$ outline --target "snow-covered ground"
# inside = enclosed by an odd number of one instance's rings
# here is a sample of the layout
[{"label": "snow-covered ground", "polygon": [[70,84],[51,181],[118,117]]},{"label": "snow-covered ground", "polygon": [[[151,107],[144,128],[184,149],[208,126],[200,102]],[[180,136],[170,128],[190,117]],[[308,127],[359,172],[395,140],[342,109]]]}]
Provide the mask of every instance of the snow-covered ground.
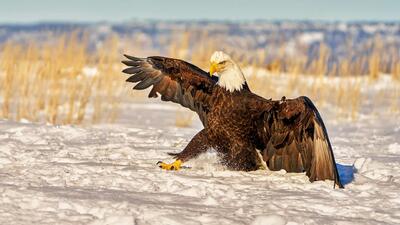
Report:
[{"label": "snow-covered ground", "polygon": [[[230,171],[220,166],[216,155],[211,152],[187,164],[193,168],[179,171],[163,171],[154,164],[160,160],[171,161],[166,152],[179,152],[202,126],[197,122],[190,128],[176,128],[174,124],[176,109],[174,105],[166,104],[143,103],[132,105],[125,109],[121,120],[117,124],[82,127],[74,126],[58,126],[0,121],[0,224],[169,224],[369,224],[400,224],[400,119],[387,116],[383,121],[373,117],[364,117],[352,122],[331,118],[322,112],[329,132],[340,171],[348,176],[345,189],[333,189],[333,182],[318,182],[310,183],[304,174],[289,174],[282,171],[274,172],[266,171],[240,172]],[[351,172],[354,162],[354,180]]]}]

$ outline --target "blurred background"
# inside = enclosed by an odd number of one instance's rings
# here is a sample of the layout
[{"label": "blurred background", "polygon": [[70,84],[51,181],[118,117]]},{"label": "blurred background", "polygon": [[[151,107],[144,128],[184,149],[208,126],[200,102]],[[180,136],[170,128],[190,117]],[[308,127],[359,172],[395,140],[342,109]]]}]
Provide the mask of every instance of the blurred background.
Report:
[{"label": "blurred background", "polygon": [[[242,67],[252,90],[265,98],[296,97],[300,95],[308,95],[323,112],[342,120],[355,120],[368,116],[400,116],[400,2],[392,0],[336,1],[287,0],[279,1],[235,1],[221,0],[184,1],[86,0],[53,1],[49,0],[2,0],[0,11],[0,118],[18,121],[44,122],[52,124],[80,124],[111,123],[119,120],[131,102],[147,101],[147,92],[131,91],[121,71],[123,67],[121,63],[123,53],[143,57],[151,55],[160,55],[185,59],[208,71],[208,60],[213,51],[222,50],[230,54]],[[191,126],[194,117],[192,113],[177,107],[175,125],[180,127]]]}]

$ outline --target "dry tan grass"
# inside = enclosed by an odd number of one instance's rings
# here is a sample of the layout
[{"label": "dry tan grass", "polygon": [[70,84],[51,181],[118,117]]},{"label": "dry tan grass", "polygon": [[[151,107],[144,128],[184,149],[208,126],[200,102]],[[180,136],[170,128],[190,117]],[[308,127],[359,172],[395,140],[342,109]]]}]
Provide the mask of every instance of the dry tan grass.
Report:
[{"label": "dry tan grass", "polygon": [[44,121],[54,124],[81,124],[86,121],[96,123],[102,121],[112,122],[116,117],[119,99],[123,85],[123,77],[120,72],[121,66],[115,66],[120,57],[116,44],[117,40],[111,39],[105,43],[105,48],[110,52],[96,52],[88,55],[86,38],[78,38],[77,32],[72,34],[59,36],[54,43],[47,43],[40,44],[36,43],[22,44],[10,42],[3,45],[1,51],[0,78],[2,82],[1,101],[1,117],[18,121],[22,119],[33,121]]},{"label": "dry tan grass", "polygon": [[[111,122],[117,120],[121,96],[126,95],[135,101],[146,99],[146,93],[139,91],[128,91],[123,81],[125,77],[121,73],[122,66],[119,62],[123,53],[127,53],[141,56],[157,54],[157,52],[144,48],[145,44],[142,39],[126,40],[113,36],[103,43],[99,50],[89,53],[87,37],[78,37],[78,31],[71,34],[65,34],[52,38],[50,42],[21,44],[9,42],[1,46],[0,59],[0,117],[15,120],[45,121],[54,124],[73,124]],[[160,40],[167,47],[169,56],[185,59],[205,69],[208,67],[208,59],[214,50],[222,49],[230,54],[241,66],[266,69],[272,76],[254,76],[257,74],[249,74],[248,81],[252,90],[264,97],[278,99],[282,96],[295,97],[300,94],[310,96],[319,106],[330,104],[336,108],[338,116],[356,119],[363,101],[370,96],[364,96],[361,90],[366,84],[357,79],[329,84],[323,78],[336,76],[351,77],[355,74],[368,76],[372,85],[383,72],[391,73],[394,79],[400,80],[400,63],[395,60],[389,65],[382,63],[389,60],[383,57],[386,48],[378,37],[365,46],[371,53],[355,60],[344,59],[328,68],[327,64],[331,51],[328,46],[321,44],[311,60],[303,53],[308,51],[304,48],[297,56],[287,56],[284,50],[286,46],[283,42],[275,58],[271,58],[267,49],[260,49],[252,53],[245,49],[224,45],[225,40],[221,38],[208,38],[207,30],[196,33],[186,32],[174,34],[173,42]],[[399,89],[393,93],[384,92],[373,95],[377,103],[387,98],[391,98],[390,112],[396,113],[400,112]],[[189,113],[178,110],[175,125],[182,127],[190,126],[194,117]],[[194,36],[200,36],[200,41],[195,44],[191,43]],[[396,49],[391,49],[389,56],[397,54]],[[284,73],[284,79],[279,77]],[[120,49],[129,49],[124,52]]]},{"label": "dry tan grass", "polygon": [[[315,76],[352,76],[367,75],[371,77],[371,80],[375,80],[383,73],[387,74],[392,73],[395,77],[399,73],[400,67],[398,62],[400,57],[396,44],[389,41],[385,41],[377,34],[364,43],[362,49],[353,49],[352,40],[348,40],[347,47],[349,53],[338,60],[328,67],[328,59],[332,58],[332,54],[333,50],[327,45],[322,42],[312,49],[309,46],[298,43],[295,54],[288,54],[286,49],[291,48],[288,43],[287,37],[281,37],[277,36],[273,48],[269,45],[252,50],[246,47],[249,43],[236,43],[228,37],[226,33],[210,35],[208,29],[200,30],[192,29],[188,28],[187,30],[176,30],[168,40],[159,40],[160,44],[169,50],[164,54],[169,56],[188,60],[202,68],[207,68],[209,56],[216,50],[223,50],[231,55],[242,66],[251,66],[268,69],[271,73],[280,74],[280,73],[293,74],[303,74]],[[141,52],[147,55],[140,46],[146,45],[142,43],[136,45],[130,44],[125,47],[139,56]],[[155,51],[150,54],[160,54]],[[247,42],[252,42],[251,37]]]}]

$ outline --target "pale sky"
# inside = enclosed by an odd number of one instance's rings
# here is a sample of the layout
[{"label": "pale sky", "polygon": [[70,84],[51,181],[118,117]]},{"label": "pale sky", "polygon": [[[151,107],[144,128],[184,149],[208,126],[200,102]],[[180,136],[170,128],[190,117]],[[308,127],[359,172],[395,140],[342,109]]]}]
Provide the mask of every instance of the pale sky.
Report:
[{"label": "pale sky", "polygon": [[197,0],[193,1],[189,0],[77,0],[0,0],[0,23],[23,23],[68,21],[73,22],[96,22],[100,21],[121,22],[136,19],[188,20],[206,19],[211,20],[253,20],[257,19],[276,20],[282,19],[297,20],[315,20],[344,21],[365,20],[372,21],[376,20],[383,21],[400,21],[400,0],[276,0]]}]

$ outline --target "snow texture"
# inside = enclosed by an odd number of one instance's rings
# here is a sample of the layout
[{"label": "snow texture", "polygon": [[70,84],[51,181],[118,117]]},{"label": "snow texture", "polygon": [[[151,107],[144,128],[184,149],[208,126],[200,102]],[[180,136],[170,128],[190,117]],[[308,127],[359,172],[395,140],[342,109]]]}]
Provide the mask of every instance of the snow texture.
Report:
[{"label": "snow texture", "polygon": [[400,120],[387,117],[383,123],[373,118],[362,118],[355,122],[337,121],[333,118],[325,118],[340,172],[346,185],[344,189],[333,189],[332,181],[310,183],[304,174],[293,174],[282,171],[266,171],[242,172],[230,171],[219,164],[217,156],[212,151],[186,164],[192,168],[179,171],[163,171],[154,164],[159,160],[172,161],[166,152],[179,152],[201,127],[199,123],[190,128],[178,128],[174,127],[175,106],[167,104],[140,104],[127,107],[121,120],[116,124],[85,127],[49,125],[0,121],[0,224],[89,224],[93,225],[130,224],[255,224],[400,224]]}]

